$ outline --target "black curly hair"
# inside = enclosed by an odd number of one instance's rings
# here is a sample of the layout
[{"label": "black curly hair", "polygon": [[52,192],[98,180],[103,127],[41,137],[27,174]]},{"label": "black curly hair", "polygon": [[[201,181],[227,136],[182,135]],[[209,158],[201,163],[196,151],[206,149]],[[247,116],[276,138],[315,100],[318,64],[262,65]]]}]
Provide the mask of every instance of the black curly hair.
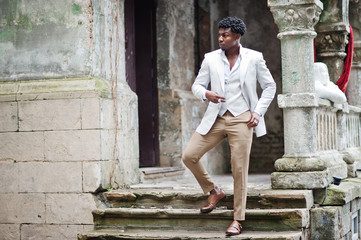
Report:
[{"label": "black curly hair", "polygon": [[242,37],[246,31],[246,26],[244,22],[240,19],[236,17],[227,17],[223,19],[218,23],[218,29],[223,28],[225,29],[230,28],[233,33],[239,33]]}]

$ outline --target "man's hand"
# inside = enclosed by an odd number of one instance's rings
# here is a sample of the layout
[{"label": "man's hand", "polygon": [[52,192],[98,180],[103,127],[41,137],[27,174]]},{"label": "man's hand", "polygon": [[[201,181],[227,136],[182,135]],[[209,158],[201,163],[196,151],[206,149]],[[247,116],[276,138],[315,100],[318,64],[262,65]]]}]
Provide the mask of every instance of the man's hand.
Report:
[{"label": "man's hand", "polygon": [[210,91],[206,91],[206,94],[205,95],[208,100],[214,103],[216,103],[225,102],[225,98],[221,96],[216,92]]},{"label": "man's hand", "polygon": [[260,116],[258,113],[254,112],[251,114],[251,118],[250,120],[247,124],[247,125],[249,128],[254,127],[256,127],[257,126],[259,122]]}]

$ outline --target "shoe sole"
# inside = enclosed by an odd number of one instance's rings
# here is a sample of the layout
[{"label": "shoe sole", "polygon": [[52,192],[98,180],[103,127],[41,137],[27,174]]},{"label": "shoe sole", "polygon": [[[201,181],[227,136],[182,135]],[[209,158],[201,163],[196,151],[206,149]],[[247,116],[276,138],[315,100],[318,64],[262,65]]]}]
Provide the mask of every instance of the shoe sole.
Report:
[{"label": "shoe sole", "polygon": [[240,233],[242,232],[238,233],[226,233],[226,236],[234,236],[242,234]]},{"label": "shoe sole", "polygon": [[203,213],[208,213],[212,211],[213,211],[213,209],[217,207],[215,206],[217,206],[219,202],[224,201],[226,200],[227,196],[226,196],[219,201],[218,202],[218,203],[214,206],[215,207],[209,210],[200,210],[202,214]]}]

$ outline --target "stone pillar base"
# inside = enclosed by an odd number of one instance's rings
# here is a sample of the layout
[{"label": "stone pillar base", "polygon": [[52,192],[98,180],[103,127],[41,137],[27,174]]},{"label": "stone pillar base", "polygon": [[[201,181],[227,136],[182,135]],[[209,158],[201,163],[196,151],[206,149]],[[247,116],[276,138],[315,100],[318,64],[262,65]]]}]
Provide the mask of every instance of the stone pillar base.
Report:
[{"label": "stone pillar base", "polygon": [[324,171],[304,172],[275,172],[271,174],[271,183],[273,189],[315,189],[322,188],[326,187],[329,183],[327,177],[327,172],[325,169]]},{"label": "stone pillar base", "polygon": [[342,158],[342,154],[336,151],[328,151],[311,156],[290,156],[281,158],[276,161],[275,165],[277,172],[272,173],[271,176],[272,188],[277,189],[315,189],[324,188],[333,182],[333,177],[335,176],[343,178],[347,177],[347,166]]}]

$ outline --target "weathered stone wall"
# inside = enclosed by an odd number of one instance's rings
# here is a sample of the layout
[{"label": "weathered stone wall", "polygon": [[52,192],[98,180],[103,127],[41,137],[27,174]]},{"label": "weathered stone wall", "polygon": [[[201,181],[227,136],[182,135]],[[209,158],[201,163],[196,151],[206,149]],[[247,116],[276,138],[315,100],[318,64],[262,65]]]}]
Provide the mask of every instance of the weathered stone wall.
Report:
[{"label": "weathered stone wall", "polygon": [[[311,221],[310,224],[310,240],[323,239],[360,239],[361,235],[360,229],[361,225],[360,217],[361,209],[361,199],[360,188],[361,178],[353,178],[349,179],[343,180],[340,185],[331,185],[331,187],[325,190],[321,189],[315,191],[315,202],[320,204],[310,210]],[[357,232],[353,231],[357,228]]]},{"label": "weathered stone wall", "polygon": [[113,187],[134,183],[139,181],[139,147],[138,124],[138,109],[137,96],[130,88],[126,81],[124,25],[124,0],[111,0],[103,1],[93,1],[93,23],[92,37],[93,45],[91,58],[92,60],[92,75],[102,77],[109,84],[112,102],[111,109],[102,108],[104,111],[104,116],[100,116],[102,121],[107,121],[112,124],[109,130],[103,137],[112,139],[112,144],[105,146],[112,149],[113,153],[111,159],[115,161],[111,171],[111,183]]},{"label": "weathered stone wall", "polygon": [[270,10],[267,6],[267,0],[256,1],[248,0],[229,1],[229,15],[240,17],[245,23],[247,27],[247,31],[241,39],[241,44],[245,47],[253,49],[262,52],[267,65],[277,85],[276,97],[270,106],[265,116],[267,131],[267,135],[260,138],[254,138],[251,152],[250,167],[250,172],[267,173],[274,171],[274,162],[284,154],[283,117],[282,110],[278,107],[276,99],[278,94],[282,93],[281,68],[281,57],[280,42],[277,38],[278,30]]},{"label": "weathered stone wall", "polygon": [[159,101],[159,144],[160,166],[181,166],[182,144],[182,116],[179,96],[174,93],[178,90],[184,90],[189,91],[194,80],[194,37],[195,33],[194,22],[194,4],[192,0],[182,1],[176,1],[158,0],[157,17],[157,70]]},{"label": "weathered stone wall", "polygon": [[39,79],[77,76],[90,73],[91,65],[89,56],[92,43],[92,1],[86,0],[45,2],[47,1],[24,1],[2,0],[0,6],[0,50],[0,80]]},{"label": "weathered stone wall", "polygon": [[[0,79],[0,110],[2,114],[0,118],[0,203],[0,239],[75,239],[77,233],[92,229],[93,221],[91,211],[98,203],[93,193],[103,188],[121,186],[139,181],[138,162],[139,147],[138,133],[137,98],[125,81],[123,1],[112,0],[102,1],[81,0],[56,2],[50,1],[12,1],[2,0],[0,6]],[[92,74],[100,78],[84,77]]]},{"label": "weathered stone wall", "polygon": [[[101,112],[100,108],[110,104],[110,100],[104,101],[93,97],[97,95],[98,90],[96,82],[101,80],[80,79],[71,81],[73,88],[77,89],[80,93],[75,93],[68,89],[68,82],[57,80],[16,82],[0,84],[0,94],[1,98],[0,107],[6,123],[1,126],[0,139],[2,143],[0,147],[0,204],[3,206],[0,211],[0,235],[8,239],[20,239],[20,235],[26,239],[36,238],[43,239],[47,238],[54,239],[61,237],[65,239],[73,239],[79,231],[87,230],[92,222],[92,218],[90,210],[96,207],[95,200],[91,194],[101,186],[109,185],[109,178],[102,174],[110,169],[111,162],[106,160],[111,152],[106,153],[100,144],[103,140],[108,143],[99,129]],[[56,90],[49,91],[49,86],[53,86]]]}]

